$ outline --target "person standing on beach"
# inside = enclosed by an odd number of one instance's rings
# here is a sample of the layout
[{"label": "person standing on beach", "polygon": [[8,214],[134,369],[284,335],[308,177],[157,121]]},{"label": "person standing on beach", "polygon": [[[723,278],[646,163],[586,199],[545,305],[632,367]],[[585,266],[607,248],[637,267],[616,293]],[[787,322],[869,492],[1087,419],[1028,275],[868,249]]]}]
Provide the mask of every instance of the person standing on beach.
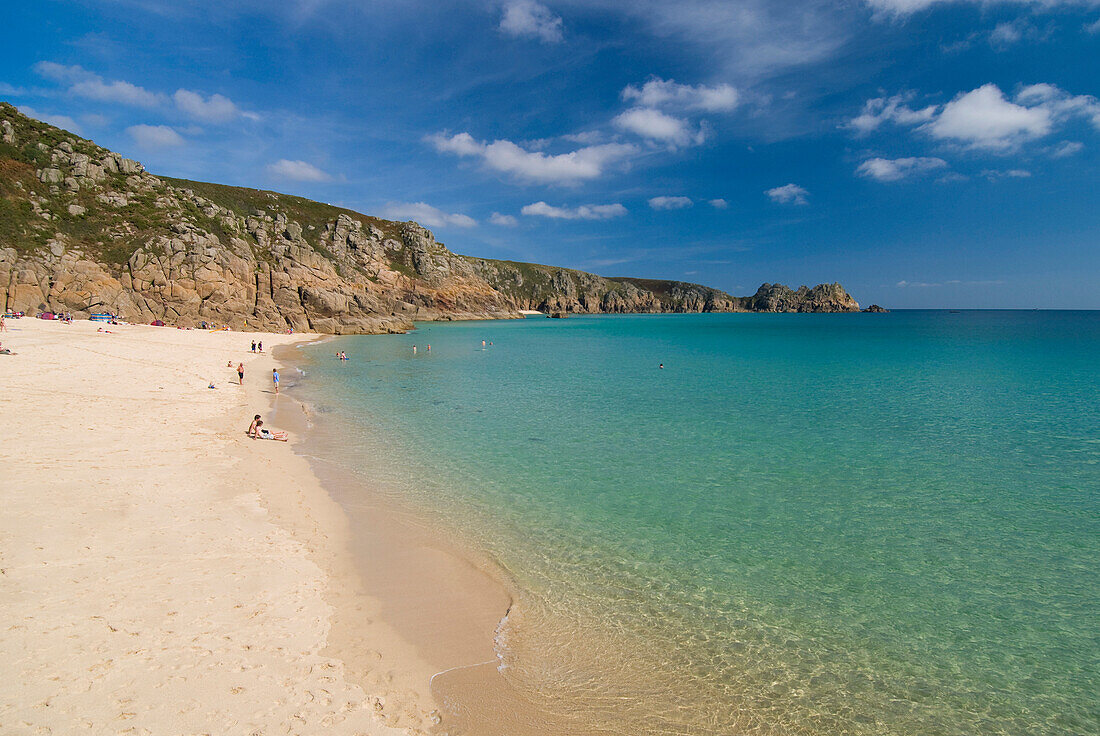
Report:
[{"label": "person standing on beach", "polygon": [[240,362],[237,367],[237,371],[239,379],[239,385],[243,385],[243,381],[244,371],[243,362]]},{"label": "person standing on beach", "polygon": [[257,343],[258,352],[262,353],[263,351],[262,345],[262,341],[261,341]]},{"label": "person standing on beach", "polygon": [[251,352],[254,353],[256,352],[256,341],[252,339],[251,346]]},{"label": "person standing on beach", "polygon": [[274,391],[277,395],[279,392],[279,375],[277,369],[273,368],[272,371],[272,378],[274,389]]}]

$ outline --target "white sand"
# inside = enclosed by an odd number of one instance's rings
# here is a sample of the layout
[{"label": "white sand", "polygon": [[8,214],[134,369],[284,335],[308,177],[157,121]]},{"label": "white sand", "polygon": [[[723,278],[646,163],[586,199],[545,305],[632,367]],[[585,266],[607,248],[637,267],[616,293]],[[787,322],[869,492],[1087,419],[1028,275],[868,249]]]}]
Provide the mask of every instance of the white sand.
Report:
[{"label": "white sand", "polygon": [[[395,721],[383,670],[368,694],[346,678],[344,664],[327,645],[334,608],[326,597],[334,586],[331,562],[341,551],[331,531],[344,523],[303,460],[285,443],[247,440],[243,435],[252,413],[268,414],[272,348],[302,336],[212,333],[140,326],[110,327],[114,334],[97,333],[93,322],[64,324],[27,319],[10,322],[0,341],[17,355],[0,356],[0,411],[5,435],[0,446],[0,662],[0,734],[398,734],[383,724],[384,715]],[[262,338],[268,354],[254,357],[247,349],[252,337]],[[245,387],[236,386],[235,365],[246,362]]]}]

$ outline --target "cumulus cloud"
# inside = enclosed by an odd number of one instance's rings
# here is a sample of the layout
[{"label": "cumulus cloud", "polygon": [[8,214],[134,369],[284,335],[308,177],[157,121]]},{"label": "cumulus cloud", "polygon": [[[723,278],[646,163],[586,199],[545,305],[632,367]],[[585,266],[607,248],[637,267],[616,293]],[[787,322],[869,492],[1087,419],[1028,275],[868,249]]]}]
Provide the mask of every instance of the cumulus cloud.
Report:
[{"label": "cumulus cloud", "polygon": [[897,181],[907,177],[945,168],[948,164],[943,159],[932,157],[914,157],[894,159],[876,158],[865,160],[857,169],[857,173],[862,176],[888,182]]},{"label": "cumulus cloud", "polygon": [[332,176],[317,167],[302,160],[293,160],[281,159],[265,167],[268,173],[276,178],[294,181],[322,182],[331,180]]},{"label": "cumulus cloud", "polygon": [[464,214],[452,213],[447,213],[425,202],[414,202],[410,203],[390,202],[383,209],[384,216],[398,220],[413,220],[423,225],[434,228],[440,228],[450,226],[466,228],[477,226],[476,220]]},{"label": "cumulus cloud", "polygon": [[804,188],[793,183],[790,183],[785,185],[766,190],[765,194],[774,202],[784,204],[804,205],[808,204],[808,198],[809,192]]},{"label": "cumulus cloud", "polygon": [[259,118],[256,114],[243,111],[230,99],[220,94],[215,94],[204,98],[202,94],[191,90],[178,89],[173,96],[173,100],[179,110],[196,119],[214,123],[231,121],[240,115],[252,119]]},{"label": "cumulus cloud", "polygon": [[723,210],[728,208],[729,204],[725,199],[719,198],[714,199],[710,199],[708,203],[714,208]]},{"label": "cumulus cloud", "polygon": [[849,122],[849,127],[862,134],[870,133],[886,122],[891,122],[901,125],[913,125],[928,122],[934,116],[936,109],[935,105],[915,110],[908,107],[906,103],[914,96],[911,92],[901,95],[896,95],[888,98],[883,97],[867,100],[860,115]]},{"label": "cumulus cloud", "polygon": [[257,120],[259,115],[242,110],[230,99],[218,93],[205,98],[200,92],[180,88],[170,97],[121,80],[106,80],[101,76],[78,65],[69,66],[43,60],[33,67],[40,76],[68,85],[69,94],[103,102],[109,102],[147,108],[162,107],[172,104],[181,112],[195,119],[213,123],[226,122],[240,116]]},{"label": "cumulus cloud", "polygon": [[689,208],[693,206],[693,202],[690,198],[683,196],[656,196],[648,200],[649,206],[655,210],[672,210]]},{"label": "cumulus cloud", "polygon": [[640,87],[629,85],[623,89],[621,95],[623,100],[636,103],[641,106],[650,108],[668,106],[689,110],[700,110],[708,112],[727,112],[733,110],[739,102],[739,93],[730,84],[720,84],[715,86],[678,84],[673,80],[664,80],[654,76]]},{"label": "cumulus cloud", "polygon": [[683,147],[692,143],[701,144],[705,139],[705,131],[703,127],[696,131],[692,131],[687,121],[652,108],[635,107],[628,110],[615,117],[612,122],[620,129],[631,132],[641,137],[674,147]]},{"label": "cumulus cloud", "polygon": [[134,106],[147,107],[155,107],[163,102],[163,96],[126,81],[109,81],[94,73],[77,66],[68,66],[46,61],[34,65],[36,72],[46,78],[69,85],[68,92],[77,96],[104,102],[112,102]]},{"label": "cumulus cloud", "polygon": [[1006,150],[1014,148],[1025,141],[1045,136],[1051,131],[1053,122],[1051,112],[1043,106],[1028,107],[1016,104],[1006,99],[1002,91],[995,84],[987,84],[977,89],[960,95],[945,105],[942,111],[928,126],[929,133],[936,138],[952,140],[977,148]]},{"label": "cumulus cloud", "polygon": [[540,216],[555,219],[578,220],[605,220],[625,215],[629,211],[620,203],[597,205],[582,205],[573,208],[553,206],[543,201],[524,206],[521,210],[522,214],[528,216]]},{"label": "cumulus cloud", "polygon": [[498,212],[493,212],[489,219],[492,224],[500,226],[512,227],[517,225],[518,221],[514,216],[502,214]]},{"label": "cumulus cloud", "polygon": [[1084,29],[1087,33],[1094,34],[1100,34],[1100,19],[1099,19],[1085,26]]},{"label": "cumulus cloud", "polygon": [[17,109],[25,115],[76,134],[81,134],[81,129],[77,122],[69,116],[53,114],[39,111],[28,106],[19,105]]},{"label": "cumulus cloud", "polygon": [[1051,84],[1041,83],[1024,87],[1010,100],[997,85],[989,83],[968,92],[961,93],[943,106],[933,106],[914,111],[904,105],[905,96],[871,99],[864,106],[863,113],[848,124],[861,134],[873,131],[886,121],[913,126],[934,138],[959,144],[975,149],[1004,152],[1012,151],[1027,142],[1047,136],[1060,124],[1073,118],[1085,118],[1100,131],[1100,99],[1087,95],[1072,95]]},{"label": "cumulus cloud", "polygon": [[157,149],[177,147],[185,144],[185,139],[171,127],[163,125],[142,125],[129,126],[126,131],[138,146],[147,149]]},{"label": "cumulus cloud", "polygon": [[537,38],[546,43],[557,43],[563,41],[563,20],[545,6],[533,0],[511,0],[505,4],[499,27],[502,32],[515,37]]},{"label": "cumulus cloud", "polygon": [[601,177],[608,167],[636,153],[636,147],[626,144],[614,143],[586,146],[566,153],[550,154],[539,151],[528,151],[509,140],[499,140],[489,143],[476,140],[469,133],[461,133],[450,136],[441,133],[429,137],[428,141],[439,151],[465,157],[479,157],[486,167],[492,170],[512,175],[525,180],[542,183],[572,184]]}]

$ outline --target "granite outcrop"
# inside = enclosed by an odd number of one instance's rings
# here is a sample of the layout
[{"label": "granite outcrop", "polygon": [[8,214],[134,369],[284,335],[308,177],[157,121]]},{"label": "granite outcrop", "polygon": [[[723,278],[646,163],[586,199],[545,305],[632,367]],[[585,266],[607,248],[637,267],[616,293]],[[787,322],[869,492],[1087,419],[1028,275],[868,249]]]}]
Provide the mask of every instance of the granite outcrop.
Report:
[{"label": "granite outcrop", "polygon": [[394,222],[285,194],[154,176],[139,163],[72,134],[24,116],[7,103],[0,103],[0,296],[6,310],[71,312],[77,316],[106,311],[133,322],[160,320],[182,326],[216,323],[237,329],[308,330],[334,334],[395,332],[409,329],[414,321],[518,317],[521,310],[567,313],[753,311],[858,311],[859,306],[838,283],[793,289],[767,283],[752,297],[735,297],[713,288],[685,282],[605,277],[565,268],[470,257],[453,253],[416,222]]}]

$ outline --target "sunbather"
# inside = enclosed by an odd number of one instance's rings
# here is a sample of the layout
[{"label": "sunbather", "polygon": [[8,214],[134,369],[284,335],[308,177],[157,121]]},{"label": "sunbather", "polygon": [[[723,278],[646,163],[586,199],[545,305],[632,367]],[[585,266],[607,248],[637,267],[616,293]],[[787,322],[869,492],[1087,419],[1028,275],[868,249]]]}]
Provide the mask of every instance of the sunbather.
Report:
[{"label": "sunbather", "polygon": [[256,421],[256,431],[253,438],[260,439],[267,439],[281,441],[288,441],[289,437],[287,432],[273,432],[263,427],[263,421]]}]

